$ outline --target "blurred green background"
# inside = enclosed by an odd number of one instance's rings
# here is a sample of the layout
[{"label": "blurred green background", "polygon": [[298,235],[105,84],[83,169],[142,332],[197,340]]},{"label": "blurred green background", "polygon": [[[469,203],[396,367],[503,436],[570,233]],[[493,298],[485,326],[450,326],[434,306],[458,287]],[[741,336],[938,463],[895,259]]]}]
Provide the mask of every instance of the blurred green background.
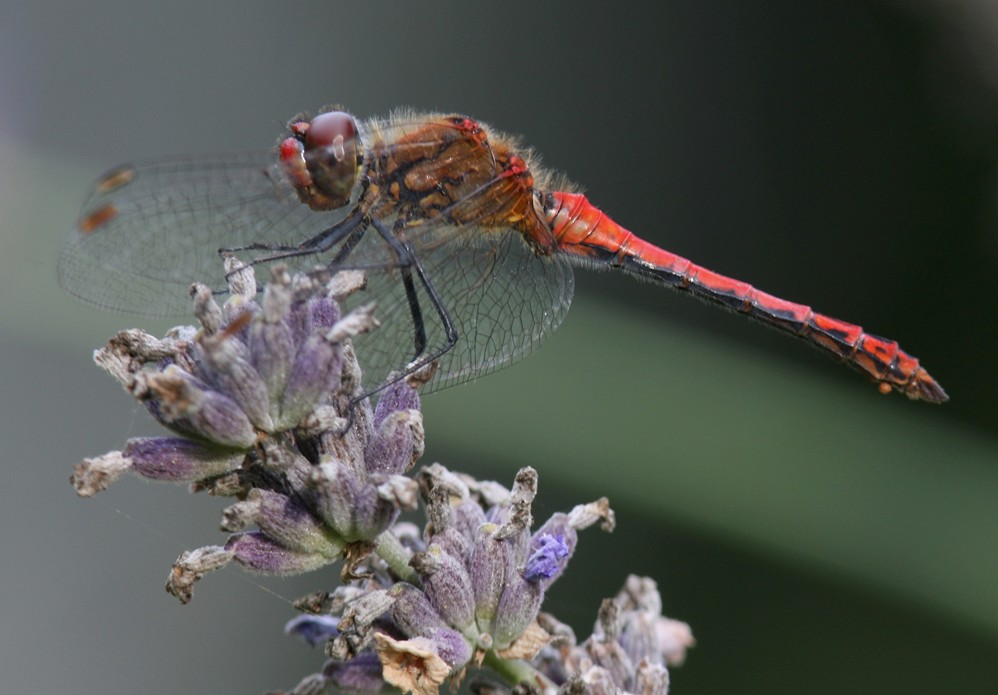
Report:
[{"label": "blurred green background", "polygon": [[667,614],[690,622],[699,644],[673,675],[673,693],[993,693],[998,679],[998,373],[994,343],[998,281],[998,20],[989,1],[663,2],[654,8],[595,2],[452,4],[332,3],[0,3],[0,476],[0,671],[4,692],[257,693],[294,684],[323,659],[280,633],[293,597],[332,585],[338,570],[287,581],[259,581],[232,570],[202,581],[192,606],[180,607],[160,589],[180,550],[218,541],[219,501],[186,495],[183,489],[126,480],[92,501],[77,500],[67,482],[73,463],[158,429],[90,360],[90,351],[121,327],[167,327],[95,311],[60,294],[54,260],[90,180],[115,163],[143,157],[270,147],[286,117],[336,101],[360,116],[382,115],[397,106],[463,112],[521,135],[613,217],[648,239],[724,273],[900,340],[947,387],[953,402],[939,408],[881,396],[860,377],[780,335],[652,286],[609,275],[578,274],[576,302],[563,328],[533,357],[495,376],[426,398],[427,461],[509,483],[517,467],[533,464],[542,474],[537,517],[608,494],[619,518],[613,536],[587,531],[568,576],[550,593],[546,607],[585,635],[602,597],[613,594],[631,571],[658,579]]}]

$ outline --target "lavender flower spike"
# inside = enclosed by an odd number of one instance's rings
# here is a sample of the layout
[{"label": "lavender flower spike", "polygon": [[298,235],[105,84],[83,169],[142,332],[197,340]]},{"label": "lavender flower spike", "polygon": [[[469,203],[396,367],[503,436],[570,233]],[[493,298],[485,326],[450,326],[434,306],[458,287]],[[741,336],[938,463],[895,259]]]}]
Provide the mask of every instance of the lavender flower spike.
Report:
[{"label": "lavender flower spike", "polygon": [[[385,680],[406,692],[434,695],[447,678],[459,679],[465,671],[483,660],[507,664],[535,657],[554,638],[537,621],[546,589],[562,571],[575,547],[575,532],[599,518],[611,523],[613,514],[604,501],[582,506],[586,513],[557,514],[541,528],[562,528],[561,537],[548,532],[531,536],[531,504],[537,489],[537,472],[527,467],[518,472],[513,489],[502,494],[494,484],[485,486],[453,474],[436,463],[422,473],[424,500],[433,523],[428,529],[423,548],[417,548],[409,564],[417,573],[415,582],[395,582],[390,588],[377,590],[380,609],[361,618],[350,603],[345,606],[330,653],[347,660],[373,647],[384,667]],[[488,490],[492,504],[472,490]],[[564,537],[571,531],[571,543]]]},{"label": "lavender flower spike", "polygon": [[[139,331],[121,332],[94,357],[174,435],[131,440],[123,450],[85,461],[75,468],[72,481],[81,497],[97,493],[127,471],[155,480],[191,483],[192,489],[239,498],[226,512],[222,529],[234,533],[223,546],[208,546],[177,561],[167,589],[186,603],[193,585],[204,573],[234,561],[255,572],[286,574],[310,571],[349,555],[352,566],[360,562],[402,510],[416,507],[417,483],[401,476],[423,452],[423,434],[418,395],[404,382],[391,385],[375,419],[368,402],[351,403],[361,388],[355,376],[361,372],[348,340],[377,326],[370,304],[345,315],[310,277],[291,277],[281,268],[275,268],[258,304],[251,270],[228,258],[231,298],[220,308],[207,288],[196,284],[191,294],[200,329],[181,326],[160,340]],[[358,286],[339,282],[339,293]]]}]

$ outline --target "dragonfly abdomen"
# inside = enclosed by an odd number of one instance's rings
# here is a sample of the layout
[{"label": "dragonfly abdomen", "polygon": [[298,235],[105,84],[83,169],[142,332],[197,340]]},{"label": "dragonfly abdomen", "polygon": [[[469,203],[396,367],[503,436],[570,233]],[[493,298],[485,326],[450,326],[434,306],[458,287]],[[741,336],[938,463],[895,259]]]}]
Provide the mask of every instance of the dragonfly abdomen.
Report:
[{"label": "dragonfly abdomen", "polygon": [[799,337],[866,374],[881,385],[881,391],[888,392],[893,388],[913,399],[940,403],[949,399],[944,391],[912,355],[900,349],[896,342],[867,333],[859,326],[815,312],[808,306],[784,300],[759,290],[750,284],[713,272],[682,257],[648,243],[616,223],[580,194],[558,192],[545,195],[543,207],[546,219],[562,251],[588,259],[595,264],[619,268],[631,274],[666,285],[737,312]]}]

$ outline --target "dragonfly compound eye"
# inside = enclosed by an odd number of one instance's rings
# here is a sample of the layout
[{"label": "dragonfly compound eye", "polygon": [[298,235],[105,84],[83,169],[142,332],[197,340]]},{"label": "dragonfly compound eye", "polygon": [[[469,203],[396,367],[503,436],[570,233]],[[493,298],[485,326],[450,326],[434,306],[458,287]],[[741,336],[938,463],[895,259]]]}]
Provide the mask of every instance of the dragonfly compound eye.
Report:
[{"label": "dragonfly compound eye", "polygon": [[359,174],[358,130],[354,118],[345,112],[335,111],[322,114],[313,119],[305,136],[305,158],[307,167],[318,193],[328,199],[328,207],[333,208],[341,207],[349,202]]},{"label": "dragonfly compound eye", "polygon": [[360,173],[361,154],[358,139],[358,129],[353,116],[341,111],[332,111],[318,116],[308,122],[299,120],[290,125],[291,137],[286,138],[280,145],[280,157],[302,201],[315,210],[330,210],[342,207],[350,202]]}]

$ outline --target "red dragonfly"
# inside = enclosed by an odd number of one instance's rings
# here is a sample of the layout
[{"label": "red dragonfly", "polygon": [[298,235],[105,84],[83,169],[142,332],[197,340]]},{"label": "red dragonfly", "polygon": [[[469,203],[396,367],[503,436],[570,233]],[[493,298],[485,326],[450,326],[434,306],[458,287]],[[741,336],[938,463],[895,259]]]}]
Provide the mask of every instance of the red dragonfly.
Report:
[{"label": "red dragonfly", "polygon": [[102,307],[157,317],[188,312],[188,286],[195,281],[225,287],[218,250],[240,251],[253,266],[281,261],[294,268],[329,273],[344,269],[365,269],[369,284],[354,301],[376,300],[381,328],[357,341],[369,384],[382,384],[439,359],[439,368],[428,388],[438,389],[490,373],[532,352],[563,320],[574,292],[573,267],[619,269],[722,306],[798,337],[866,374],[885,394],[893,388],[913,399],[939,403],[948,398],[941,386],[897,343],[706,269],[638,238],[534,161],[533,153],[510,137],[466,116],[399,112],[389,118],[360,121],[335,107],[311,118],[303,114],[291,120],[275,151],[172,159],[116,168],[97,181],[60,260],[60,282],[70,293]]}]

